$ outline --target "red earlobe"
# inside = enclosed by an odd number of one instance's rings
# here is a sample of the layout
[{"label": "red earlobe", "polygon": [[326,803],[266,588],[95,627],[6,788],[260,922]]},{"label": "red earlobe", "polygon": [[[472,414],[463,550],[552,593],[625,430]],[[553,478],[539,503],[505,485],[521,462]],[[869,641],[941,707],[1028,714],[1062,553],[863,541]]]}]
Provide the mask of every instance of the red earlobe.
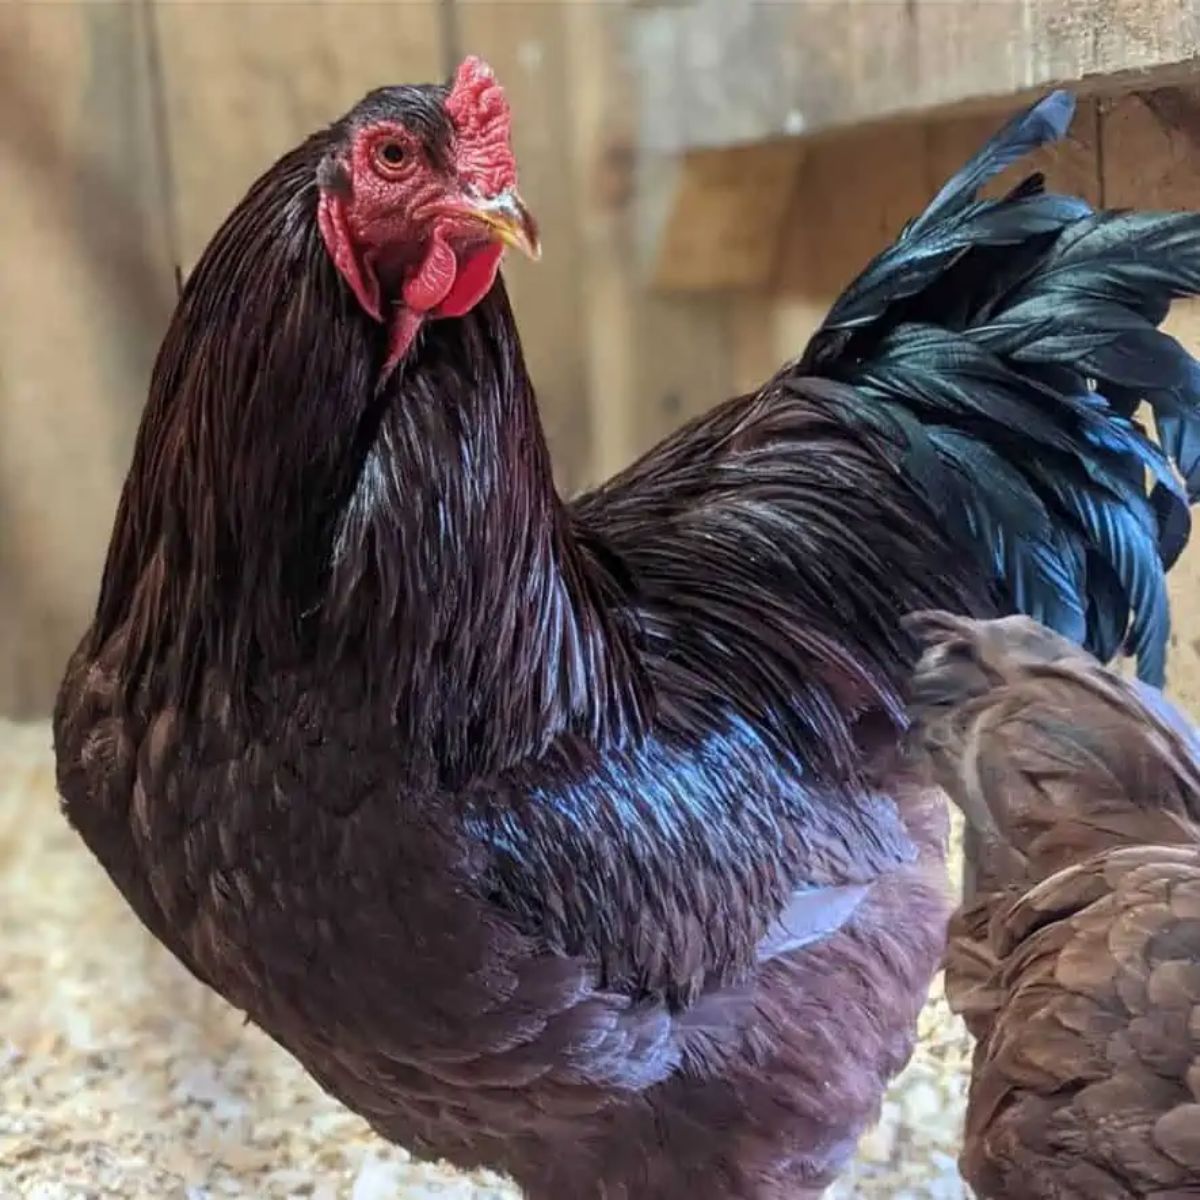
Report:
[{"label": "red earlobe", "polygon": [[327,251],[336,267],[354,294],[362,308],[378,322],[383,320],[379,282],[368,263],[359,261],[346,220],[345,210],[340,197],[323,193],[320,198],[318,208],[318,223]]}]

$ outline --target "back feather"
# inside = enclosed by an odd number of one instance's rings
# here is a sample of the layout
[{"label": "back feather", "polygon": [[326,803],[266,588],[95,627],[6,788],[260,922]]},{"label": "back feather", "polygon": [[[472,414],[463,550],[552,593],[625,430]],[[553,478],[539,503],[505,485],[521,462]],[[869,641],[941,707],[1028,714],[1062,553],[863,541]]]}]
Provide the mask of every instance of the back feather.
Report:
[{"label": "back feather", "polygon": [[[1064,134],[1074,111],[1073,98],[1059,90],[1014,119],[991,140],[845,291],[788,376],[798,390],[806,377],[819,376],[854,385],[839,398],[844,418],[890,443],[902,471],[953,535],[978,555],[1008,603],[1107,660],[1123,650],[1136,655],[1140,678],[1161,685],[1170,622],[1164,575],[1189,540],[1191,504],[1200,496],[1200,364],[1158,327],[1173,299],[1200,293],[1200,214],[1094,212],[1082,199],[1045,193],[1043,178],[1034,174],[1001,199],[979,199],[979,188],[1017,159]],[[1153,412],[1158,444],[1149,438],[1134,416],[1142,402]]]}]

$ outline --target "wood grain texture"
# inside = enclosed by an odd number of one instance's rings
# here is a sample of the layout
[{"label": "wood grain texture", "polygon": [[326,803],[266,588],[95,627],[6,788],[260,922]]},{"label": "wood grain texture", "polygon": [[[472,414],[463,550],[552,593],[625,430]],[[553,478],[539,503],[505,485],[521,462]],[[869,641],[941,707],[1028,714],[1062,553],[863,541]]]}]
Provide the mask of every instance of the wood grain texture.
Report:
[{"label": "wood grain texture", "polygon": [[564,13],[565,51],[571,90],[570,170],[574,191],[580,258],[579,264],[590,441],[587,468],[580,483],[599,483],[631,460],[635,451],[632,398],[636,389],[637,281],[634,269],[633,225],[630,219],[634,154],[628,59],[624,52],[624,12],[620,6],[585,4],[567,6]]},{"label": "wood grain texture", "polygon": [[174,300],[173,262],[189,267],[218,223],[256,175],[291,144],[384,80],[438,78],[442,71],[435,2],[397,7],[344,3],[266,4],[33,4],[0,6],[0,211],[5,250],[0,275],[0,421],[0,706],[2,712],[24,716],[47,711],[68,655],[91,613],[111,522],[157,345]]},{"label": "wood grain texture", "polygon": [[1187,63],[1200,53],[1198,0],[911,0],[908,4],[829,0],[799,0],[795,3],[731,5],[721,0],[699,0],[695,3],[638,11],[634,17],[640,44],[641,124],[645,144],[662,153],[724,147],[831,128],[1118,72],[1145,71]]},{"label": "wood grain texture", "polygon": [[770,284],[777,268],[777,248],[784,233],[783,225],[803,167],[804,145],[791,139],[721,151],[699,152],[685,156],[679,172],[672,214],[658,249],[652,284],[661,291],[733,288],[761,288]]}]

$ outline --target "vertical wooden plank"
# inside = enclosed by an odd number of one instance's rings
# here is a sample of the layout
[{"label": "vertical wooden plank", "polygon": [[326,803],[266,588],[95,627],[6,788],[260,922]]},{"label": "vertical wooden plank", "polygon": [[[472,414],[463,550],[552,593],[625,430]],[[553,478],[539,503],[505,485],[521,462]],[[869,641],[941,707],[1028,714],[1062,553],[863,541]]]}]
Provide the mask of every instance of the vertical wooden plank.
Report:
[{"label": "vertical wooden plank", "polygon": [[566,4],[570,90],[565,99],[573,112],[571,149],[576,189],[576,216],[581,232],[579,277],[583,282],[585,348],[593,440],[588,482],[599,482],[619,470],[693,414],[727,397],[734,389],[728,300],[724,297],[678,298],[653,293],[639,239],[644,230],[639,211],[647,179],[663,166],[639,144],[636,76],[638,55],[647,49],[636,44],[630,4]]},{"label": "vertical wooden plank", "polygon": [[537,388],[542,417],[552,449],[558,482],[567,492],[577,487],[586,469],[590,446],[582,296],[586,281],[581,275],[578,209],[572,170],[570,113],[572,83],[565,66],[564,6],[560,4],[459,0],[456,23],[462,52],[479,54],[489,62],[506,89],[513,109],[513,134],[523,194],[540,222],[544,257],[536,265],[510,255],[505,271],[529,367]]},{"label": "vertical wooden plank", "polygon": [[737,299],[720,296],[677,299],[650,297],[637,306],[636,378],[631,432],[637,452],[648,448],[688,419],[736,393],[731,314]]},{"label": "vertical wooden plank", "polygon": [[730,299],[731,368],[733,389],[738,395],[755,391],[786,362],[795,357],[802,347],[795,343],[785,350],[779,328],[781,305],[768,293],[744,293]]},{"label": "vertical wooden plank", "polygon": [[[1102,109],[1100,120],[1104,196],[1108,206],[1148,209],[1200,209],[1200,88],[1172,88],[1144,94],[1128,95]],[[1174,628],[1173,643],[1168,666],[1170,691],[1194,714],[1200,716],[1200,535],[1196,535],[1169,577]],[[1193,355],[1200,355],[1200,301],[1177,302],[1164,325]]]},{"label": "vertical wooden plank", "polygon": [[152,359],[174,295],[163,224],[157,208],[159,169],[154,148],[144,12],[132,4],[4,5],[0,11],[0,226],[5,241],[0,293],[0,564],[0,712],[30,715],[48,710],[66,658],[89,620],[113,511]]},{"label": "vertical wooden plank", "polygon": [[630,462],[636,450],[632,424],[636,379],[636,296],[634,228],[631,218],[635,148],[633,113],[622,72],[629,70],[623,54],[626,11],[623,5],[577,4],[564,6],[567,76],[571,81],[569,146],[579,235],[577,271],[582,284],[583,346],[591,443],[580,483],[596,485]]}]

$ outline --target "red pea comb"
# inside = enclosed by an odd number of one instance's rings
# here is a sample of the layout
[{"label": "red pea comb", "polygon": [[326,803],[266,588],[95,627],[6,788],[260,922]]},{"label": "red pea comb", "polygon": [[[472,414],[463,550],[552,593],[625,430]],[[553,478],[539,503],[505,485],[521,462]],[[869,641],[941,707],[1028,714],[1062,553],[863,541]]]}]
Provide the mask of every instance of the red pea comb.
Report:
[{"label": "red pea comb", "polygon": [[490,67],[480,58],[471,55],[458,67],[445,107],[455,127],[457,135],[457,158],[460,171],[485,195],[492,196],[516,186],[517,179],[516,166],[511,146],[511,114],[506,96]]}]

